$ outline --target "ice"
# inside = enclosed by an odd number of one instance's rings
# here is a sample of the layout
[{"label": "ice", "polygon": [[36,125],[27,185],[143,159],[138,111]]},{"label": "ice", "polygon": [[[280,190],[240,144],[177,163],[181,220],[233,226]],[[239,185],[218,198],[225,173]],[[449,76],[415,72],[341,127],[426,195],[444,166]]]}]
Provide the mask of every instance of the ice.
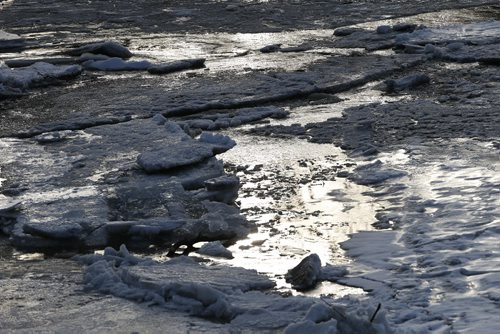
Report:
[{"label": "ice", "polygon": [[268,107],[242,108],[233,113],[220,113],[213,115],[202,116],[192,120],[188,120],[180,122],[181,125],[186,125],[194,129],[211,130],[209,131],[234,127],[253,122],[269,117],[278,119],[287,117],[288,113],[282,108],[270,106]]},{"label": "ice", "polygon": [[336,266],[329,264],[327,264],[321,268],[320,279],[323,280],[332,281],[336,281],[348,274],[348,269],[344,266]]},{"label": "ice", "polygon": [[99,61],[106,60],[110,59],[110,57],[106,55],[101,54],[87,53],[88,52],[81,54],[78,59],[79,61],[83,63],[87,61]]},{"label": "ice", "polygon": [[[335,35],[335,36],[340,37],[334,41],[333,45],[338,48],[363,48],[369,51],[392,48],[396,45],[396,39],[404,30],[399,29],[398,26],[382,25],[373,30],[368,30],[357,28],[345,28],[337,29]],[[410,27],[416,28],[415,26],[407,25]]]},{"label": "ice", "polygon": [[[23,131],[23,135],[30,135],[57,128],[61,129],[65,126],[80,129],[98,124],[115,122],[126,117],[151,117],[159,113],[167,117],[185,116],[182,122],[189,122],[186,118],[204,111],[217,109],[228,110],[220,120],[208,118],[209,115],[197,115],[199,119],[211,119],[219,128],[232,127],[262,119],[265,109],[254,113],[246,108],[260,108],[289,98],[304,97],[314,93],[334,93],[347,90],[378,78],[383,79],[396,70],[413,66],[422,61],[423,55],[402,54],[392,57],[383,57],[376,55],[361,57],[336,56],[314,64],[300,72],[278,73],[274,72],[266,73],[254,72],[244,76],[229,76],[223,80],[214,81],[210,76],[185,77],[178,85],[163,84],[145,87],[142,83],[152,78],[137,79],[141,84],[134,80],[127,80],[127,86],[138,91],[137,98],[129,99],[122,88],[117,88],[107,94],[104,100],[96,99],[95,90],[82,90],[77,94],[82,98],[74,99],[74,94],[59,95],[57,105],[63,113],[65,103],[74,103],[79,115],[71,115],[71,119],[50,124],[38,125],[36,131]],[[287,112],[270,113],[269,108],[265,113],[271,117],[285,117]]]},{"label": "ice", "polygon": [[[230,149],[235,143],[228,137],[216,134],[205,134],[198,140],[190,138],[177,124],[168,121],[162,116],[158,116],[153,120],[139,120],[107,125],[95,126],[82,131],[67,130],[40,134],[32,139],[7,141],[3,150],[5,158],[1,163],[2,172],[10,174],[9,183],[13,185],[6,190],[11,196],[0,200],[1,210],[0,226],[11,238],[12,243],[19,248],[42,251],[66,248],[97,248],[115,244],[119,240],[138,248],[146,248],[153,244],[163,244],[175,251],[180,245],[191,245],[199,241],[211,241],[241,238],[255,227],[241,216],[238,209],[225,203],[232,204],[238,195],[239,178],[225,175],[222,162],[213,157],[215,153]],[[149,152],[154,163],[159,159],[153,152],[159,152],[162,148],[168,148],[168,169],[165,160],[159,174],[147,174],[135,163],[140,151]],[[207,153],[200,158],[186,157],[185,152],[199,154],[200,150]]]},{"label": "ice", "polygon": [[230,332],[261,331],[278,331],[295,332],[303,328],[321,333],[391,333],[382,310],[371,323],[368,318],[374,313],[374,308],[360,308],[355,312],[325,303],[317,299],[300,296],[285,297],[266,291],[275,285],[271,280],[258,274],[253,270],[219,265],[207,266],[196,262],[190,258],[183,256],[160,263],[147,258],[142,258],[131,255],[123,245],[118,251],[107,247],[103,255],[92,254],[76,257],[79,261],[87,265],[84,281],[86,289],[93,290],[149,305],[156,305],[171,312],[185,312],[195,316],[208,318],[224,324],[224,329]]},{"label": "ice", "polygon": [[83,63],[83,66],[88,70],[111,71],[143,71],[147,70],[152,66],[151,62],[146,60],[138,61],[127,61],[117,57],[107,59],[103,60],[89,60]]},{"label": "ice", "polygon": [[231,204],[235,201],[238,196],[238,191],[240,188],[240,181],[238,177],[234,176],[228,176],[224,175],[219,177],[207,180],[204,183],[206,191],[201,192],[195,197],[201,199],[208,199],[212,201],[222,202],[224,203]]},{"label": "ice", "polygon": [[209,146],[201,144],[194,144],[190,142],[180,142],[172,145],[152,151],[145,152],[140,154],[137,159],[138,164],[146,171],[149,173],[164,171],[177,167],[194,164],[202,161],[214,155],[213,150]]},{"label": "ice", "polygon": [[77,63],[75,59],[71,57],[47,57],[37,58],[39,57],[31,59],[29,58],[15,59],[11,59],[5,60],[5,65],[11,68],[16,68],[27,67],[32,65],[38,62],[48,63],[54,65],[73,65]]},{"label": "ice", "polygon": [[372,185],[381,183],[387,180],[395,178],[399,178],[407,175],[406,171],[399,170],[392,168],[385,168],[380,160],[376,160],[376,161],[360,166],[355,169],[353,174],[348,177],[356,183],[362,185]]},{"label": "ice", "polygon": [[445,47],[441,47],[430,44],[426,45],[423,51],[426,54],[436,59],[465,63],[479,62],[491,65],[498,65],[500,62],[500,43],[481,45],[469,45],[459,42],[452,42]]},{"label": "ice", "polygon": [[418,73],[394,80],[389,80],[385,81],[386,91],[391,92],[399,92],[404,90],[411,89],[426,84],[430,83],[430,78],[427,74]]},{"label": "ice", "polygon": [[396,42],[401,45],[408,44],[416,44],[420,45],[433,44],[446,44],[458,42],[463,42],[469,44],[474,44],[478,45],[485,44],[498,43],[500,34],[500,21],[487,21],[485,22],[481,22],[451,26],[439,28],[430,28],[418,29],[412,32],[401,34],[396,37]]},{"label": "ice", "polygon": [[[344,284],[361,287],[366,290],[387,309],[390,322],[395,323],[397,332],[447,332],[451,328],[459,332],[473,330],[480,332],[494,333],[497,320],[498,301],[494,298],[498,289],[499,253],[493,245],[498,235],[497,192],[493,190],[498,182],[496,152],[490,152],[486,145],[464,139],[456,140],[450,139],[447,147],[413,147],[409,160],[392,158],[387,161],[390,167],[405,168],[412,166],[412,177],[404,180],[406,187],[394,188],[403,199],[392,203],[392,207],[377,214],[378,220],[390,222],[393,230],[360,232],[353,235],[350,240],[342,243],[342,247],[355,259],[355,264],[347,275],[338,281]],[[424,164],[415,163],[424,155],[430,160]],[[395,182],[387,179],[387,183]]]},{"label": "ice", "polygon": [[189,69],[194,69],[203,68],[205,63],[205,58],[199,58],[197,59],[191,59],[181,60],[163,64],[157,64],[149,67],[148,72],[152,74],[165,74],[184,70]]},{"label": "ice", "polygon": [[134,258],[130,261],[127,249],[123,246],[119,252],[109,251],[102,256],[84,256],[80,259],[88,265],[85,277],[86,287],[125,298],[141,302],[151,302],[169,308],[181,309],[195,315],[225,321],[229,321],[242,311],[231,305],[230,295],[257,289],[264,289],[272,287],[273,283],[266,278],[259,276],[253,271],[238,268],[206,267],[191,261],[172,260],[162,264]]},{"label": "ice", "polygon": [[500,45],[500,39],[498,38],[500,30],[500,26],[497,21],[487,21],[462,25],[450,26],[439,28],[430,28],[420,29],[410,33],[401,34],[397,36],[396,42],[399,48],[403,48],[406,53],[423,53],[432,58],[448,61],[467,63],[476,62],[480,62],[493,65],[500,63],[499,55]]},{"label": "ice", "polygon": [[39,62],[27,67],[16,69],[11,69],[7,67],[0,67],[0,83],[8,87],[24,89],[35,86],[42,86],[50,84],[59,79],[68,79],[77,76],[82,72],[82,68],[77,65],[64,65],[58,66],[47,63]]},{"label": "ice", "polygon": [[312,321],[308,320],[295,324],[290,325],[285,329],[284,333],[287,334],[316,333],[314,334],[334,334],[338,333],[337,328],[337,321],[333,319],[328,321],[320,323],[316,323]]},{"label": "ice", "polygon": [[[138,164],[147,172],[151,173],[164,171],[182,166],[191,165],[204,161],[212,157],[216,154],[222,153],[233,147],[236,143],[228,137],[220,134],[202,133],[198,141],[191,139],[184,134],[175,142],[172,141],[170,145],[147,151],[140,154],[137,159]],[[170,128],[169,132],[178,133],[183,131],[178,126],[173,123],[167,123]]]},{"label": "ice", "polygon": [[20,36],[16,34],[5,32],[7,31],[1,30],[0,31],[0,50],[4,50],[15,49],[24,47],[26,43],[24,39]]},{"label": "ice", "polygon": [[210,242],[205,244],[197,251],[199,254],[212,256],[217,257],[222,257],[230,259],[234,258],[233,257],[232,252],[230,251],[222,245],[220,241],[213,241],[215,242]]},{"label": "ice", "polygon": [[126,59],[132,57],[132,53],[128,49],[122,45],[116,42],[112,41],[104,41],[106,42],[101,42],[84,45],[78,48],[67,51],[68,54],[72,56],[80,56],[86,53],[99,54],[111,57],[115,57],[122,58]]}]

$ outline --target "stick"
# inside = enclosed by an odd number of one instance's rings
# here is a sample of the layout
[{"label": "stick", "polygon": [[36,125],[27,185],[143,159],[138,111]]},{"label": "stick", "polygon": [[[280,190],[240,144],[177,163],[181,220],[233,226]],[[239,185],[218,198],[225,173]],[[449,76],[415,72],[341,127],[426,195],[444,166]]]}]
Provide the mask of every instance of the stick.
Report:
[{"label": "stick", "polygon": [[370,320],[370,323],[372,323],[375,318],[381,307],[381,303],[379,303],[376,310],[375,311],[372,316]]}]

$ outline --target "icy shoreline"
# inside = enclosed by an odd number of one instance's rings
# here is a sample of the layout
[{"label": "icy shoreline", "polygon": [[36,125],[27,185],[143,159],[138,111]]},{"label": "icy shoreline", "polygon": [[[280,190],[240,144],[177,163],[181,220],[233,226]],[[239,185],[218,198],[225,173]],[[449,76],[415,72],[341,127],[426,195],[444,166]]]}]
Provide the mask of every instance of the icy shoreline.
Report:
[{"label": "icy shoreline", "polygon": [[[13,68],[0,68],[2,118],[1,161],[0,227],[11,240],[0,239],[2,295],[0,328],[22,332],[37,328],[52,331],[120,332],[122,323],[137,331],[274,332],[388,333],[393,332],[495,332],[498,315],[498,252],[495,248],[498,231],[498,106],[498,22],[474,19],[471,23],[428,28],[408,21],[381,25],[373,29],[350,27],[337,30],[334,37],[314,30],[272,35],[268,44],[251,35],[193,35],[185,47],[201,52],[193,61],[166,62],[161,46],[140,38],[124,41],[133,52],[116,43],[67,45],[82,66],[60,64],[59,47],[39,46],[54,38],[51,34],[28,38]],[[223,7],[224,20],[234,20],[232,16],[271,4]],[[80,258],[86,269],[59,258],[115,246]],[[197,20],[196,11],[184,9],[175,12],[179,24]],[[362,288],[367,294],[353,294],[354,289],[341,291],[339,284]],[[154,63],[162,63],[160,73],[145,73]],[[320,286],[300,296],[284,280],[300,291]],[[56,257],[13,249],[55,253]],[[291,268],[312,252],[300,268]],[[91,327],[85,320],[89,315],[97,320]],[[127,248],[148,254],[136,257]],[[238,48],[231,51],[231,41],[239,40]],[[292,13],[276,11],[273,23],[280,15]],[[153,58],[141,61],[135,53]],[[118,306],[124,310],[122,315],[112,311]],[[42,57],[50,63],[31,62]],[[16,2],[6,10],[17,11]]]}]

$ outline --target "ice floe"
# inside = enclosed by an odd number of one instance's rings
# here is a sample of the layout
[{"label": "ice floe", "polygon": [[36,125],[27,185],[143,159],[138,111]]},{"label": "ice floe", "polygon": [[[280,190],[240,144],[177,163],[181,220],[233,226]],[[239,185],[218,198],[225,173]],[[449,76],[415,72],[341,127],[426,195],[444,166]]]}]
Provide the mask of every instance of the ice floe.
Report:
[{"label": "ice floe", "polygon": [[[2,161],[2,172],[9,174],[9,197],[2,198],[2,229],[10,235],[13,244],[21,248],[44,250],[64,248],[96,248],[120,242],[124,242],[135,247],[147,247],[151,244],[160,244],[172,247],[172,252],[181,245],[191,245],[199,241],[210,241],[240,238],[253,229],[253,225],[239,215],[239,210],[231,206],[238,194],[239,179],[225,175],[221,161],[216,160],[213,155],[226,151],[236,144],[224,135],[204,133],[199,140],[190,138],[178,125],[159,116],[151,120],[137,120],[110,125],[95,126],[84,131],[67,130],[42,134],[32,139],[7,141],[5,155],[8,159]],[[27,158],[23,163],[13,163],[10,159]],[[20,200],[19,206],[9,205]]]},{"label": "ice floe", "polygon": [[116,42],[112,41],[107,41],[103,42],[100,42],[84,45],[80,47],[66,51],[68,55],[75,56],[80,56],[86,53],[98,54],[107,56],[112,57],[116,57],[126,59],[132,57],[133,54],[124,46]]},{"label": "ice floe", "polygon": [[24,47],[26,45],[26,41],[20,36],[16,34],[10,33],[3,30],[0,30],[0,50],[5,50],[16,49]]},{"label": "ice floe", "polygon": [[88,70],[111,71],[145,71],[153,65],[148,61],[144,60],[138,61],[124,60],[117,57],[101,60],[89,60],[81,64]]},{"label": "ice floe", "polygon": [[44,86],[53,83],[59,79],[66,79],[76,77],[82,72],[82,68],[78,65],[64,65],[58,66],[47,63],[38,62],[30,66],[16,69],[12,69],[5,66],[0,67],[0,83],[5,86],[16,88],[24,89],[35,86]]},{"label": "ice floe", "polygon": [[101,256],[97,254],[78,256],[77,260],[87,265],[84,280],[86,289],[98,291],[148,305],[157,305],[168,310],[182,311],[195,316],[216,320],[225,324],[224,328],[230,331],[284,331],[288,333],[299,333],[303,328],[328,333],[351,333],[370,332],[382,334],[391,332],[382,311],[372,320],[374,312],[372,308],[366,307],[352,311],[316,299],[299,296],[284,297],[277,294],[263,291],[274,287],[274,282],[252,270],[218,265],[205,266],[187,257],[178,257],[162,263],[146,258],[142,258],[131,255],[125,246],[121,246],[118,251],[108,247]]},{"label": "ice floe", "polygon": [[203,68],[205,63],[205,58],[199,58],[197,59],[189,59],[176,61],[168,63],[160,64],[156,64],[151,66],[147,69],[149,73],[154,74],[165,74],[185,70],[190,69],[194,69]]}]

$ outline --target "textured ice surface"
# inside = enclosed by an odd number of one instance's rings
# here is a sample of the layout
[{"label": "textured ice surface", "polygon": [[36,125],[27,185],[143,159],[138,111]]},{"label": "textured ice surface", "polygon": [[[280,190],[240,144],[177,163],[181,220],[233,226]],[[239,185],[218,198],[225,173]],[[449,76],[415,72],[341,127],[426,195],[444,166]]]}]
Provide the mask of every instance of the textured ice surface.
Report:
[{"label": "textured ice surface", "polygon": [[500,21],[487,21],[462,25],[458,25],[440,28],[432,28],[418,29],[413,32],[401,34],[397,36],[396,40],[398,44],[405,44],[405,43],[422,45],[429,44],[446,44],[458,42],[469,44],[481,45],[482,44],[490,44],[494,42],[498,43],[500,40]]},{"label": "textured ice surface", "polygon": [[[64,131],[45,133],[31,139],[23,140],[6,139],[2,143],[2,149],[5,159],[1,161],[2,174],[8,177],[8,185],[5,193],[11,195],[0,199],[2,209],[0,213],[2,229],[9,234],[14,245],[23,248],[44,250],[61,248],[100,247],[119,242],[126,242],[137,247],[144,247],[156,243],[171,245],[192,244],[200,240],[227,240],[245,235],[253,226],[240,216],[238,210],[226,204],[211,205],[207,200],[232,203],[236,197],[240,181],[236,178],[218,178],[224,175],[222,163],[213,157],[217,152],[222,152],[234,146],[234,141],[222,135],[205,134],[200,140],[192,139],[176,124],[157,117],[152,120],[137,120],[110,125],[95,126],[84,131]],[[135,163],[142,150],[150,153],[153,166],[160,164],[162,168],[147,171],[163,172],[149,176]],[[203,148],[208,153],[196,159],[185,159],[186,154],[198,153]],[[160,152],[162,148],[167,148],[168,166],[161,156],[151,152]],[[182,169],[167,169],[181,165]]]},{"label": "textured ice surface", "polygon": [[389,309],[391,322],[397,325],[397,332],[428,331],[448,331],[450,324],[455,331],[495,332],[498,321],[498,287],[500,256],[496,245],[499,230],[498,153],[488,145],[464,139],[449,140],[447,147],[409,146],[404,159],[401,155],[389,153],[381,156],[389,165],[411,171],[410,177],[403,182],[407,187],[394,192],[385,187],[388,192],[385,196],[393,196],[393,206],[377,214],[378,219],[390,224],[393,230],[356,233],[341,246],[356,260],[352,270],[358,273],[339,280],[347,284],[364,288]]},{"label": "textured ice surface", "polygon": [[198,59],[191,59],[181,60],[163,64],[156,64],[148,68],[148,72],[152,74],[165,74],[184,70],[191,69],[203,68],[205,63],[205,58],[200,58]]},{"label": "textured ice surface", "polygon": [[392,48],[396,43],[396,37],[400,32],[395,31],[389,26],[381,26],[375,31],[359,29],[360,28],[349,30],[341,30],[340,34],[341,34],[340,38],[334,41],[333,45],[338,48],[363,48],[369,51]]},{"label": "textured ice surface", "polygon": [[99,54],[111,57],[125,58],[129,58],[133,55],[127,48],[120,44],[116,42],[110,41],[101,42],[84,45],[80,47],[67,51],[68,54],[74,56],[80,56],[86,53]]},{"label": "textured ice surface", "polygon": [[111,71],[145,71],[153,65],[148,61],[144,60],[140,61],[126,61],[122,59],[117,57],[101,60],[89,60],[82,64],[88,70]]},{"label": "textured ice surface", "polygon": [[220,241],[213,241],[215,242],[210,242],[203,245],[197,252],[200,254],[218,257],[222,257],[230,259],[233,258],[232,253],[231,251],[230,251],[222,245]]},{"label": "textured ice surface", "polygon": [[214,155],[213,151],[209,146],[201,144],[181,141],[175,145],[168,146],[152,151],[141,153],[138,157],[137,162],[146,172],[154,172],[165,171],[177,167],[194,164],[202,161]]},{"label": "textured ice surface", "polygon": [[42,86],[54,83],[55,80],[60,79],[68,79],[77,76],[82,72],[82,68],[77,65],[64,65],[58,66],[47,63],[39,62],[27,67],[16,69],[11,69],[7,67],[0,67],[0,83],[6,86],[25,89],[34,86]]},{"label": "textured ice surface", "polygon": [[371,185],[378,184],[390,179],[395,178],[399,178],[408,174],[405,171],[392,168],[384,168],[382,163],[379,159],[377,161],[360,166],[355,169],[353,174],[349,178],[353,181],[358,184],[365,185]]},{"label": "textured ice surface", "polygon": [[178,123],[180,124],[194,129],[211,130],[216,130],[239,126],[245,124],[261,120],[269,117],[278,119],[287,117],[288,112],[281,108],[271,106],[266,107],[242,108],[230,113],[219,113],[212,115],[201,115],[195,119],[191,119],[184,121]]},{"label": "textured ice surface", "polygon": [[316,299],[299,296],[284,297],[271,293],[260,292],[274,286],[273,282],[266,277],[258,275],[254,270],[218,265],[206,266],[195,262],[189,257],[180,257],[161,263],[131,255],[123,245],[118,251],[107,247],[103,255],[85,255],[77,258],[87,265],[84,281],[87,288],[149,305],[157,305],[168,310],[183,311],[196,316],[224,322],[224,328],[229,331],[280,331],[288,326],[287,332],[296,333],[298,329],[322,330],[321,333],[334,333],[338,330],[342,333],[391,333],[384,316],[380,314],[373,322],[369,322],[367,310],[359,309],[355,313],[339,307],[328,305]]},{"label": "textured ice surface", "polygon": [[404,48],[405,52],[410,53],[424,53],[433,58],[442,60],[467,63],[472,62],[480,62],[488,64],[497,65],[500,63],[500,24],[496,21],[491,21],[464,25],[460,25],[440,28],[429,28],[418,30],[412,33],[406,33],[398,36],[397,41],[398,45]]},{"label": "textured ice surface", "polygon": [[0,50],[5,50],[19,48],[25,46],[25,40],[20,36],[16,34],[5,32],[7,31],[0,30]]}]

